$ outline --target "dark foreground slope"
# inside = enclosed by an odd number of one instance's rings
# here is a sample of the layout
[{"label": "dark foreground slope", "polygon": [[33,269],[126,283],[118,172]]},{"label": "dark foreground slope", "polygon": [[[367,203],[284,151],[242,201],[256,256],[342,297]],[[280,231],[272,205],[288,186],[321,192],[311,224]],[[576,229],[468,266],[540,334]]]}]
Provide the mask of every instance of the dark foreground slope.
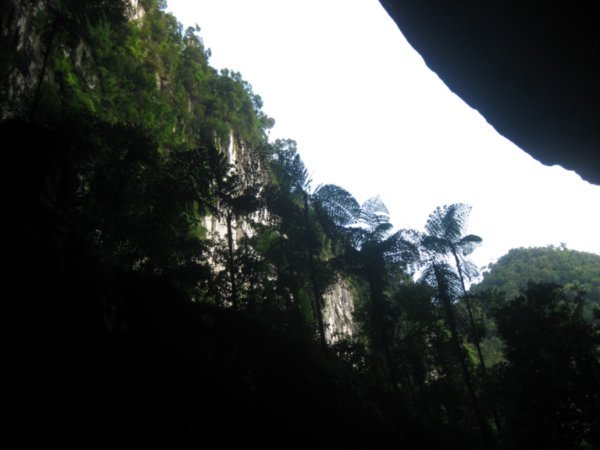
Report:
[{"label": "dark foreground slope", "polygon": [[102,444],[114,447],[139,445],[164,441],[225,448],[239,442],[267,447],[303,444],[337,446],[362,443],[374,447],[387,440],[406,448],[457,448],[438,433],[414,419],[398,399],[366,382],[353,372],[320,354],[310,342],[273,330],[258,318],[239,312],[193,303],[166,278],[110,268],[79,229],[77,207],[69,199],[70,160],[60,135],[45,128],[17,122],[2,123],[2,137],[14,142],[19,139],[19,151],[2,153],[2,175],[6,218],[2,235],[3,248],[5,357],[3,362],[5,407],[9,414],[5,426],[20,443],[54,443],[81,448]]},{"label": "dark foreground slope", "polygon": [[129,442],[136,444],[158,441],[181,442],[229,446],[237,442],[254,443],[264,446],[319,442],[329,445],[370,444],[391,440],[418,448],[444,447],[430,431],[412,421],[397,399],[367,385],[354,374],[317,354],[316,348],[270,330],[265,324],[239,313],[191,303],[166,280],[132,273],[117,275],[78,268],[79,264],[90,265],[91,261],[68,261],[62,275],[39,289],[26,289],[41,274],[13,273],[13,280],[23,287],[12,299],[9,332],[9,392],[12,428],[27,441],[60,442],[87,445],[99,442]]}]

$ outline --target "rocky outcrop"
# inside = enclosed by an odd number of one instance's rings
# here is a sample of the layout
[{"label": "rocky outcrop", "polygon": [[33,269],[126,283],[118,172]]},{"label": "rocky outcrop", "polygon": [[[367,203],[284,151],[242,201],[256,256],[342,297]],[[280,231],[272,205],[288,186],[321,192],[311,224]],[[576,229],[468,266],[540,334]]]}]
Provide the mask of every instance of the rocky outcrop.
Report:
[{"label": "rocky outcrop", "polygon": [[[268,183],[268,176],[258,156],[255,151],[236,138],[235,134],[232,132],[227,143],[220,146],[222,151],[227,157],[228,164],[231,164],[231,173],[236,173],[240,178],[244,188],[252,186],[257,187],[258,195],[260,195],[263,186]],[[211,215],[204,216],[203,225],[211,237],[226,240],[227,230],[225,218]],[[248,220],[238,219],[233,219],[234,236],[236,241],[245,237],[251,237],[254,232]],[[248,219],[255,222],[262,223],[267,223],[269,219],[267,210],[260,209],[249,215]]]},{"label": "rocky outcrop", "polygon": [[139,0],[128,0],[129,12],[128,10],[129,17],[133,20],[141,20],[145,14],[145,11],[143,7],[140,3]]},{"label": "rocky outcrop", "polygon": [[[34,85],[43,60],[42,47],[40,35],[34,31],[34,17],[42,6],[39,1],[25,2],[19,2],[15,0],[8,0],[0,6],[0,39],[2,43],[3,51],[0,57],[1,74],[0,78],[3,84],[0,88],[0,92],[4,97],[0,111],[0,119],[23,116],[27,106],[23,100]],[[5,51],[11,46],[16,50],[13,54]]]},{"label": "rocky outcrop", "polygon": [[354,304],[354,299],[350,284],[345,280],[338,278],[337,282],[328,289],[324,296],[324,304],[323,317],[325,328],[326,339],[330,344],[346,338],[350,338],[355,334],[356,326],[353,320]]}]

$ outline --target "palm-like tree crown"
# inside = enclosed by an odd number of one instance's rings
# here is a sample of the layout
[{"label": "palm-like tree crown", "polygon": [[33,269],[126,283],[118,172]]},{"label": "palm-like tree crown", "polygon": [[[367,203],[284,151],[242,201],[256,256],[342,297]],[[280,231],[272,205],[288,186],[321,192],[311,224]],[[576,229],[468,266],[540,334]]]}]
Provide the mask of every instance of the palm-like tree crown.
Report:
[{"label": "palm-like tree crown", "polygon": [[461,279],[463,275],[469,279],[478,272],[475,267],[466,257],[482,242],[482,238],[473,234],[462,236],[466,227],[471,207],[465,204],[458,203],[437,208],[429,217],[425,227],[425,234],[422,239],[422,244],[426,252],[433,258],[437,260],[444,258],[449,254],[453,256]]},{"label": "palm-like tree crown", "polygon": [[317,209],[323,219],[330,222],[331,227],[324,224],[324,230],[335,228],[338,233],[337,237],[343,239],[355,250],[363,254],[376,253],[383,257],[386,261],[411,263],[415,260],[418,254],[416,245],[413,243],[412,234],[409,230],[400,230],[392,233],[393,227],[390,221],[389,214],[386,206],[378,196],[370,198],[360,205],[354,197],[346,190],[338,186],[329,184],[318,187],[313,195]]}]

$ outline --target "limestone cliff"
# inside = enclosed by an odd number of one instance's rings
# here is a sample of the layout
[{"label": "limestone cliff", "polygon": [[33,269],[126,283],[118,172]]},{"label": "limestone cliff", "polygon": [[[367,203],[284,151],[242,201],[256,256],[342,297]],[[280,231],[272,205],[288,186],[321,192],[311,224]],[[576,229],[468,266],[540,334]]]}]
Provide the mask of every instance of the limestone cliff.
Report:
[{"label": "limestone cliff", "polygon": [[335,284],[329,287],[324,297],[324,309],[323,314],[326,338],[329,343],[334,343],[345,338],[350,338],[356,333],[356,326],[353,320],[354,304],[354,295],[348,282],[339,277]]},{"label": "limestone cliff", "polygon": [[[259,197],[264,187],[268,182],[268,176],[258,156],[254,150],[236,138],[235,134],[231,132],[228,142],[224,145],[220,145],[220,151],[226,155],[227,161],[230,165],[230,174],[235,174],[240,177],[242,188],[255,187]],[[259,210],[249,214],[247,218],[233,218],[234,240],[238,241],[244,237],[251,237],[254,232],[250,222],[267,223],[269,219],[268,213],[265,209],[261,208]],[[227,227],[225,219],[220,216],[208,215],[204,217],[203,224],[207,231],[209,236],[214,239],[226,239],[227,233]]]}]

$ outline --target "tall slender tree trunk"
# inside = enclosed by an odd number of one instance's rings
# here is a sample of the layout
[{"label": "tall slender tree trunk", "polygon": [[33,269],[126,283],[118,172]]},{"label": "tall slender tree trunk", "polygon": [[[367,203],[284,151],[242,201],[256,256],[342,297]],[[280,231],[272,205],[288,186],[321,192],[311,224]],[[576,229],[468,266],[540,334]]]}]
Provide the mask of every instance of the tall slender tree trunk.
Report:
[{"label": "tall slender tree trunk", "polygon": [[310,232],[308,200],[308,194],[304,191],[304,210],[306,234],[306,242],[308,253],[310,275],[313,292],[315,317],[317,323],[320,343],[323,351],[327,352],[327,345],[326,341],[321,307],[322,301],[317,282],[316,275],[316,271],[314,261],[314,254]]},{"label": "tall slender tree trunk", "polygon": [[226,218],[227,231],[228,249],[228,260],[229,272],[231,288],[231,301],[234,308],[238,308],[238,296],[236,278],[235,271],[234,248],[233,236],[232,223],[232,212],[228,210]]},{"label": "tall slender tree trunk", "polygon": [[[374,348],[376,352],[383,351],[383,355],[385,364],[389,373],[390,382],[395,393],[399,393],[398,382],[398,377],[387,334],[387,327],[385,322],[384,311],[383,289],[381,285],[381,281],[376,278],[382,274],[380,273],[368,275],[371,298],[371,315],[373,319],[372,329],[374,342]],[[381,367],[385,374],[386,367]]]},{"label": "tall slender tree trunk", "polygon": [[469,298],[467,293],[461,266],[455,249],[453,247],[452,252],[454,257],[456,265],[461,283],[470,323],[471,331],[473,335],[474,344],[475,344],[484,376],[486,376],[486,367],[481,349],[477,332],[474,320],[471,306]]},{"label": "tall slender tree trunk", "polygon": [[450,327],[452,339],[460,363],[463,376],[473,407],[473,411],[476,417],[482,437],[485,442],[489,442],[490,438],[489,433],[488,426],[483,417],[479,405],[475,391],[465,359],[465,355],[461,345],[457,329],[456,322],[452,308],[451,300],[448,294],[448,289],[446,281],[438,266],[434,264],[434,270],[438,288],[438,292],[444,308],[448,326]]},{"label": "tall slender tree trunk", "polygon": [[34,122],[36,116],[40,98],[41,88],[46,71],[48,62],[52,49],[55,36],[58,29],[59,15],[53,19],[52,25],[43,58],[42,66],[37,81],[32,104],[30,112],[30,122]]},{"label": "tall slender tree trunk", "polygon": [[494,422],[499,434],[501,431],[501,423],[497,411],[495,400],[495,395],[490,390],[490,385],[485,362],[483,354],[481,349],[479,337],[475,324],[469,297],[467,293],[461,266],[456,250],[452,247],[452,254],[453,254],[461,283],[470,323],[471,331],[473,336],[473,340],[478,354],[485,386],[488,393],[493,416],[494,418]]}]

